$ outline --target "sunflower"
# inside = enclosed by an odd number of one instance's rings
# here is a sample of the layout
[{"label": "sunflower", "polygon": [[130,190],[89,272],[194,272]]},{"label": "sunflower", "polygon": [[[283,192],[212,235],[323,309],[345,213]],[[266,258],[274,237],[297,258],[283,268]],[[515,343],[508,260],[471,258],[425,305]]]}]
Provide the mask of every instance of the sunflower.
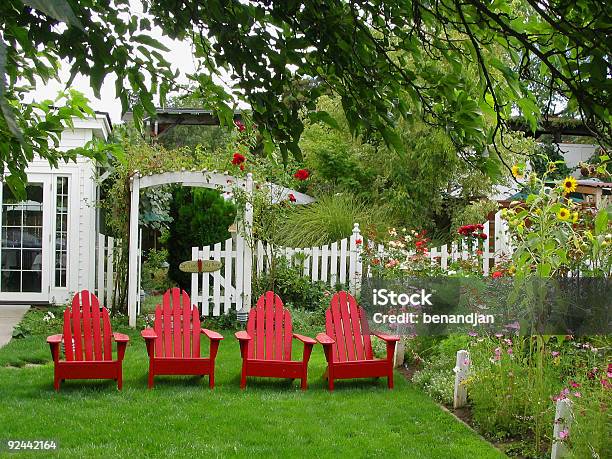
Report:
[{"label": "sunflower", "polygon": [[571,213],[570,212],[567,208],[562,208],[557,212],[557,216],[559,220],[563,221],[567,221],[570,217]]},{"label": "sunflower", "polygon": [[573,223],[577,223],[579,219],[579,215],[578,212],[574,212],[572,215],[572,221]]},{"label": "sunflower", "polygon": [[523,177],[523,174],[520,166],[516,165],[513,165],[511,169],[512,173],[512,174],[515,178],[519,178]]},{"label": "sunflower", "polygon": [[569,176],[563,180],[562,185],[565,194],[568,194],[577,190],[577,180],[573,177]]}]

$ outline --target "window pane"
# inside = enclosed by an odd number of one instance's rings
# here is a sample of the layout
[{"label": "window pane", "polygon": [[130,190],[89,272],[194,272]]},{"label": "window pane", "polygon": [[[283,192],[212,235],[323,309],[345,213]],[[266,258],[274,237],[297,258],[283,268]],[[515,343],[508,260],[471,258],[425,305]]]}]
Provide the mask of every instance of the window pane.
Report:
[{"label": "window pane", "polygon": [[8,228],[2,227],[2,247],[21,247],[22,228],[16,228],[12,227]]},{"label": "window pane", "polygon": [[3,207],[2,220],[2,226],[21,226],[22,222],[22,212],[21,208],[14,208],[17,206],[9,205],[5,205],[1,207]]},{"label": "window pane", "polygon": [[34,272],[22,271],[22,292],[41,292],[41,272]]},{"label": "window pane", "polygon": [[24,249],[22,253],[22,269],[27,270],[42,271],[42,250],[32,250]]},{"label": "window pane", "polygon": [[21,276],[21,271],[1,271],[1,290],[4,292],[20,292]]},{"label": "window pane", "polygon": [[4,249],[2,252],[2,264],[1,268],[4,270],[17,270],[21,269],[21,250],[17,249]]},{"label": "window pane", "polygon": [[23,227],[23,233],[22,246],[25,248],[42,248],[42,227]]}]

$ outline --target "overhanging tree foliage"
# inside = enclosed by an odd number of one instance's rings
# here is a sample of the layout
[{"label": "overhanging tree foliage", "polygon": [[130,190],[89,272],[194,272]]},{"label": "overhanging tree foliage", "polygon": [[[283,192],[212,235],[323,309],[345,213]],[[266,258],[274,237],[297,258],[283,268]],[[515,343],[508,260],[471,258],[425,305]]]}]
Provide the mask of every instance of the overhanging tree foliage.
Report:
[{"label": "overhanging tree foliage", "polygon": [[[612,144],[610,117],[610,40],[612,20],[606,2],[591,0],[436,0],[363,0],[248,0],[143,0],[147,11],[169,37],[192,40],[200,69],[190,78],[199,85],[199,94],[218,112],[222,121],[230,124],[234,97],[242,98],[252,106],[254,120],[270,148],[276,142],[286,158],[288,151],[300,157],[298,144],[305,116],[334,125],[329,115],[316,109],[316,99],[327,92],[339,97],[352,133],[378,131],[389,145],[402,149],[394,127],[400,118],[420,117],[427,123],[443,127],[474,164],[497,142],[512,111],[518,109],[534,129],[542,104],[561,100],[567,114],[579,114],[601,142]],[[164,48],[147,34],[152,23],[146,18],[129,17],[127,0],[102,1],[84,0],[10,0],[1,5],[0,67],[1,95],[3,116],[0,127],[10,146],[2,150],[3,162],[12,171],[20,170],[19,155],[30,148],[32,116],[14,109],[21,107],[18,78],[39,72],[51,77],[58,58],[70,58],[73,72],[88,74],[95,90],[109,72],[119,75],[117,91],[126,110],[128,103],[128,83],[138,96],[134,109],[137,120],[153,107],[152,93],[164,93],[172,76],[159,50]],[[477,64],[479,94],[470,93],[461,68]],[[231,94],[212,80],[225,72],[237,83]],[[493,126],[485,123],[482,114],[495,118]],[[425,63],[437,59],[444,65],[433,67]],[[145,73],[152,75],[152,85],[145,84]]]}]

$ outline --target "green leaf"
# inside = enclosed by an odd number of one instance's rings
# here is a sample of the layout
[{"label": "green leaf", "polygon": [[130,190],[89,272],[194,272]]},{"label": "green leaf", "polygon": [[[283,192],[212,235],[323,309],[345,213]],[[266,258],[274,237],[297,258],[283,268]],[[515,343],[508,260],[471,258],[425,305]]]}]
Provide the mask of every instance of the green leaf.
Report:
[{"label": "green leaf", "polygon": [[25,142],[23,136],[18,126],[13,109],[9,104],[5,94],[6,94],[6,60],[7,56],[6,51],[6,46],[3,40],[0,38],[0,109],[10,131],[19,141],[21,143]]},{"label": "green leaf", "polygon": [[324,111],[315,111],[317,112],[312,112],[308,114],[309,118],[313,123],[322,122],[333,128],[333,129],[340,130],[340,127],[338,123],[328,112]]},{"label": "green leaf", "polygon": [[136,42],[147,45],[152,47],[166,52],[170,52],[170,50],[165,46],[157,40],[147,35],[134,35],[130,38]]},{"label": "green leaf", "polygon": [[69,3],[65,0],[22,0],[24,4],[33,8],[41,12],[50,17],[78,28],[84,30],[82,23],[75,15]]},{"label": "green leaf", "polygon": [[598,213],[595,219],[595,234],[601,234],[607,231],[608,223],[608,214],[607,210],[602,208]]},{"label": "green leaf", "polygon": [[381,134],[387,146],[394,148],[398,154],[403,155],[404,151],[404,146],[402,141],[399,135],[392,129],[384,125],[381,129]]}]

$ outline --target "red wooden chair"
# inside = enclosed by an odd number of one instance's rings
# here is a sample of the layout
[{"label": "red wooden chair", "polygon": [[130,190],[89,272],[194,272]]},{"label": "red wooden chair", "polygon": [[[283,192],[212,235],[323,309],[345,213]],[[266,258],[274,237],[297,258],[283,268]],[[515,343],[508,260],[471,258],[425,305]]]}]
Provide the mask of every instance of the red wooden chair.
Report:
[{"label": "red wooden chair", "polygon": [[[393,389],[393,358],[398,337],[370,331],[364,310],[358,306],[356,301],[348,292],[340,291],[332,297],[330,308],[326,312],[326,333],[317,334],[317,341],[323,345],[328,367],[325,375],[329,385],[329,390],[334,390],[334,380],[339,379],[374,377],[388,377],[388,388]],[[373,357],[370,334],[377,336],[386,342],[387,359],[377,359]]]},{"label": "red wooden chair", "polygon": [[[54,362],[54,387],[57,392],[60,388],[60,383],[67,379],[111,379],[116,380],[118,389],[122,390],[122,364],[129,336],[119,333],[112,333],[108,311],[105,307],[101,307],[96,296],[88,291],[84,290],[75,295],[72,302],[72,307],[68,307],[64,312],[64,323],[63,334],[54,335],[47,338]],[[113,361],[111,338],[117,343],[117,359]],[[63,340],[65,360],[60,360],[60,347]]]},{"label": "red wooden chair", "polygon": [[[290,312],[284,308],[281,299],[273,291],[268,291],[259,298],[255,308],[250,311],[246,330],[234,333],[239,342],[243,361],[241,381],[241,388],[245,389],[247,376],[301,379],[301,390],[307,390],[307,369],[309,360],[315,340],[306,336],[292,333],[292,325]],[[292,338],[298,339],[304,343],[303,357],[301,361],[293,361],[291,356],[292,348]]]},{"label": "red wooden chair", "polygon": [[[190,299],[187,293],[177,288],[173,288],[166,291],[163,297],[163,306],[157,305],[155,313],[154,329],[148,328],[142,331],[141,335],[145,340],[150,361],[148,383],[149,388],[153,388],[155,375],[209,375],[209,387],[214,389],[214,381],[215,359],[217,354],[219,343],[224,337],[220,334],[210,330],[200,328],[199,312],[197,307],[191,305]],[[200,357],[200,333],[206,334],[210,341],[210,358]]]}]

